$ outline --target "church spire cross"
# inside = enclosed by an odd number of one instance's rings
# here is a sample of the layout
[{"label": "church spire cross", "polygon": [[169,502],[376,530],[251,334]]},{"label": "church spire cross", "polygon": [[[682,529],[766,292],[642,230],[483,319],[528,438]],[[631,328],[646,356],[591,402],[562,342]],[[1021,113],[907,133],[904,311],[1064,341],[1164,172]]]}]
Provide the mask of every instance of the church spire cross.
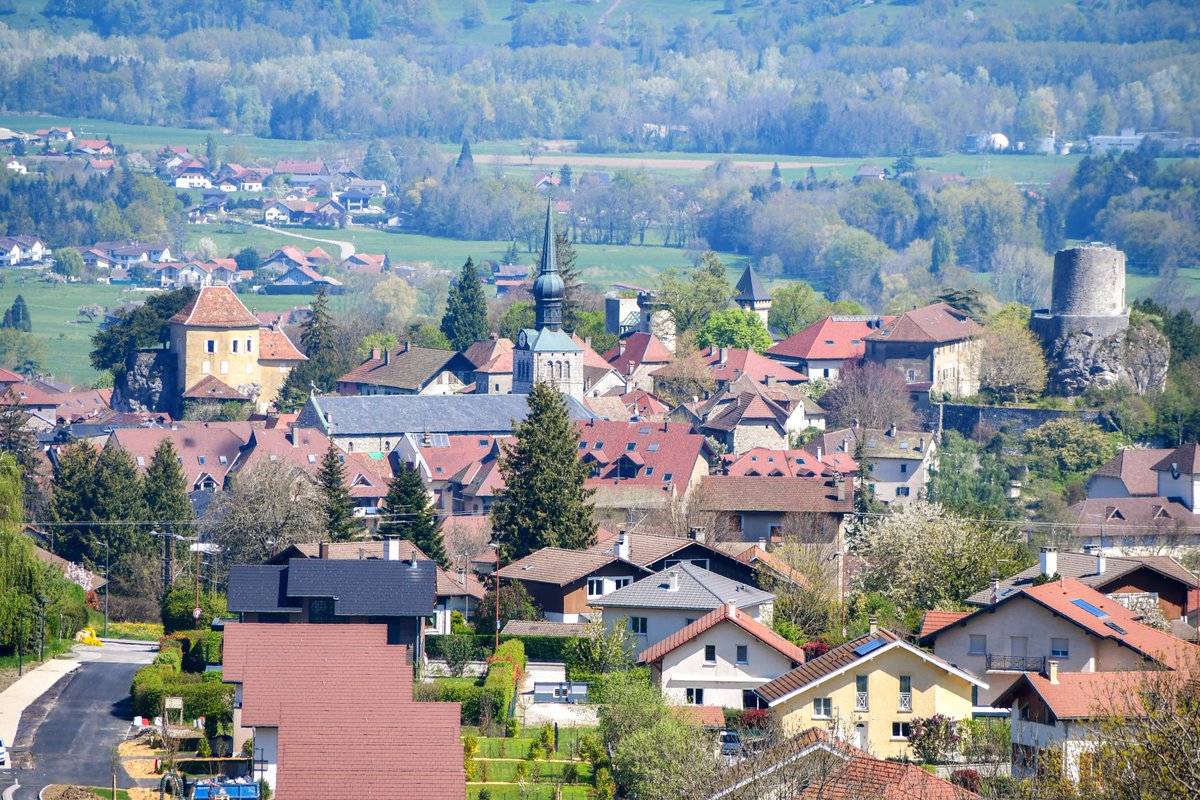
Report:
[{"label": "church spire cross", "polygon": [[555,249],[555,237],[553,225],[553,200],[548,198],[544,239],[538,277],[535,281],[533,291],[536,309],[536,329],[561,330],[563,318],[563,300],[565,292],[565,284],[558,272]]}]

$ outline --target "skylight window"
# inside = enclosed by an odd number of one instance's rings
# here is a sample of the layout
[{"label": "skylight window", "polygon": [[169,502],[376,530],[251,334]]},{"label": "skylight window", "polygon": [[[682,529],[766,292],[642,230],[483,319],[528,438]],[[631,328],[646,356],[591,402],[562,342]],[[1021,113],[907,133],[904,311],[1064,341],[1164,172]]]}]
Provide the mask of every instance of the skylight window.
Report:
[{"label": "skylight window", "polygon": [[652,476],[654,472],[654,467],[646,467],[644,473],[645,476]]},{"label": "skylight window", "polygon": [[139,467],[145,467],[145,460],[143,456],[136,456],[136,462]]},{"label": "skylight window", "polygon": [[1122,635],[1126,635],[1127,631],[1123,628],[1111,621],[1107,621],[1103,624],[1107,627]]},{"label": "skylight window", "polygon": [[650,431],[649,427],[644,426],[639,429],[639,434],[642,435],[648,435]]},{"label": "skylight window", "polygon": [[658,451],[660,447],[660,444],[656,442],[652,442],[647,446],[647,451],[653,453]]},{"label": "skylight window", "polygon": [[205,465],[206,461],[206,460],[205,456],[198,456],[197,459],[199,465]]},{"label": "skylight window", "polygon": [[1070,602],[1079,608],[1098,618],[1103,619],[1109,616],[1106,612],[1086,601],[1081,599],[1073,599]]},{"label": "skylight window", "polygon": [[662,480],[664,482],[670,482],[673,477],[673,473],[664,473]]},{"label": "skylight window", "polygon": [[579,445],[579,449],[582,450],[586,449],[588,445],[588,441],[580,441]]},{"label": "skylight window", "polygon": [[627,452],[636,450],[636,442],[627,442],[625,449]]},{"label": "skylight window", "polygon": [[307,457],[309,463],[314,465],[317,461],[315,454],[309,454]]},{"label": "skylight window", "polygon": [[597,441],[593,446],[593,450],[602,450],[604,445],[604,443],[600,441]]}]

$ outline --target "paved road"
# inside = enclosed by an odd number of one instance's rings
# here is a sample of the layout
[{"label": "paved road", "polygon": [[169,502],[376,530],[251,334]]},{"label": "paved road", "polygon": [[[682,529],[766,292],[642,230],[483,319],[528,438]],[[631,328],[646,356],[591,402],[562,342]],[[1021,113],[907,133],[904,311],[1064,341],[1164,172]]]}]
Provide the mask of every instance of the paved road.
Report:
[{"label": "paved road", "polygon": [[[12,776],[21,781],[14,800],[33,800],[41,788],[52,783],[70,783],[105,786],[111,782],[110,749],[121,741],[132,719],[129,690],[132,677],[139,667],[150,662],[154,654],[152,646],[111,642],[100,648],[79,648],[82,664],[79,670],[65,678],[24,713],[19,728]],[[123,776],[122,785],[129,785],[128,776]],[[6,784],[0,778],[0,789]]]}]

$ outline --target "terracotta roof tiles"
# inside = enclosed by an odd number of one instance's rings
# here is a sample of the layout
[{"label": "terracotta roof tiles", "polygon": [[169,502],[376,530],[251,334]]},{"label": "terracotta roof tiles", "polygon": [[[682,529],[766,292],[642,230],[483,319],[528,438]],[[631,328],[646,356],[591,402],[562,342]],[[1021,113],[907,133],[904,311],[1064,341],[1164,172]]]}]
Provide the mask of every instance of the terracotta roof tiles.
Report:
[{"label": "terracotta roof tiles", "polygon": [[749,477],[711,475],[703,478],[698,493],[700,510],[707,511],[748,512],[800,512],[849,513],[853,510],[852,494],[847,488],[839,500],[836,484],[821,478]]},{"label": "terracotta roof tiles", "polygon": [[959,611],[947,611],[931,610],[924,613],[919,636],[922,637],[946,627],[968,616],[971,612]]},{"label": "terracotta roof tiles", "polygon": [[653,334],[637,332],[625,337],[620,344],[603,354],[603,359],[621,374],[626,374],[628,362],[633,362],[635,369],[644,364],[665,364],[674,360],[674,354]]},{"label": "terracotta roof tiles", "polygon": [[222,286],[207,286],[201,288],[189,303],[170,319],[170,323],[196,327],[239,328],[259,328],[259,321],[245,306],[230,288]]},{"label": "terracotta roof tiles", "polygon": [[776,344],[766,351],[767,356],[777,358],[792,358],[800,360],[828,360],[859,361],[865,354],[864,339],[878,327],[892,323],[896,318],[892,316],[875,317],[867,316],[831,316],[814,323]]},{"label": "terracotta roof tiles", "polygon": [[870,333],[865,339],[874,341],[890,341],[932,343],[947,343],[977,336],[983,330],[970,316],[945,303],[936,303],[931,305],[902,314],[891,323]]},{"label": "terracotta roof tiles", "polygon": [[268,327],[260,330],[259,361],[289,360],[304,361],[309,359],[302,353],[282,330]]}]

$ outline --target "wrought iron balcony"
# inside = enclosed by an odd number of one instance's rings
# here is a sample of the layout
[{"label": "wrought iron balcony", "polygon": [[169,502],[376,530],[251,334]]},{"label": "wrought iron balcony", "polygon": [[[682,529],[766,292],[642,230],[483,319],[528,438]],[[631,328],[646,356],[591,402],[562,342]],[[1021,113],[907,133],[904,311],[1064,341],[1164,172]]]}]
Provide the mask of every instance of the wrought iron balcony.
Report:
[{"label": "wrought iron balcony", "polygon": [[1016,656],[987,654],[987,671],[996,671],[1039,672],[1044,671],[1044,658],[1035,656]]}]

